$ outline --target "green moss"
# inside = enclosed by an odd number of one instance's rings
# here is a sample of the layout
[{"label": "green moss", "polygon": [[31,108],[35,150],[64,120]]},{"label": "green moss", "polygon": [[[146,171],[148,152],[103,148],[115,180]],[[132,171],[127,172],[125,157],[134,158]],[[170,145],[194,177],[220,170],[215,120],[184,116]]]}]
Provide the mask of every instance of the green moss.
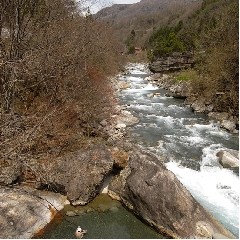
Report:
[{"label": "green moss", "polygon": [[188,70],[183,70],[176,73],[175,75],[175,79],[178,81],[194,81],[198,79],[199,77],[197,71],[196,71],[192,69],[186,69]]}]

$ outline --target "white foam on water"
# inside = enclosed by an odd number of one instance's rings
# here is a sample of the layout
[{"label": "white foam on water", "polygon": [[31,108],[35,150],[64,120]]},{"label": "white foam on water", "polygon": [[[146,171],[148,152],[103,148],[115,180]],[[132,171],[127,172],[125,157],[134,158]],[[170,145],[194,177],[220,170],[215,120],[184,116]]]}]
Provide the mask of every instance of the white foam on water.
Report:
[{"label": "white foam on water", "polygon": [[212,135],[213,136],[217,136],[227,139],[229,139],[231,135],[230,133],[226,131],[221,129],[220,126],[220,125],[221,124],[212,122],[209,124],[210,128],[208,130],[208,134]]},{"label": "white foam on water", "polygon": [[202,145],[203,145],[207,143],[208,141],[199,136],[181,136],[180,138],[181,142],[185,145],[192,146],[199,145],[197,146]]},{"label": "white foam on water", "polygon": [[225,225],[230,230],[236,235],[238,235],[239,217],[238,219],[239,207],[239,179],[232,171],[218,167],[202,167],[200,171],[196,171],[182,166],[175,162],[166,163],[167,168],[174,173],[186,188],[191,192],[193,196]]},{"label": "white foam on water", "polygon": [[160,120],[158,121],[162,121],[172,123],[175,121],[175,118],[174,118],[170,116],[158,116],[156,117]]},{"label": "white foam on water", "polygon": [[144,106],[140,104],[135,104],[137,105],[131,105],[131,109],[137,111],[147,111],[151,112],[152,110],[152,106],[150,106],[144,105]]},{"label": "white foam on water", "polygon": [[150,83],[148,83],[147,86],[143,87],[142,90],[155,90],[159,88],[155,86],[154,86]]},{"label": "white foam on water", "polygon": [[131,74],[146,74],[147,72],[146,67],[147,69],[147,65],[145,64],[139,64],[135,63],[137,64],[130,64],[127,66],[127,70],[130,71]]},{"label": "white foam on water", "polygon": [[144,90],[144,89],[139,87],[136,85],[132,85],[131,88],[124,90],[124,92],[137,92],[142,94],[142,90]]},{"label": "white foam on water", "polygon": [[225,131],[221,130],[218,124],[214,124],[212,121],[210,124],[200,124],[186,125],[186,129],[187,127],[190,131],[195,132],[201,132],[205,131],[209,134],[211,134],[216,135],[217,131],[219,135],[225,137],[229,137],[229,134]]},{"label": "white foam on water", "polygon": [[138,69],[136,70],[131,70],[131,74],[145,74],[147,73],[143,70]]},{"label": "white foam on water", "polygon": [[151,101],[151,105],[155,108],[164,108],[165,104],[163,103],[152,103]]},{"label": "white foam on water", "polygon": [[174,97],[172,96],[166,97],[168,96],[159,96],[159,98],[162,98],[160,99],[165,100],[174,99]]},{"label": "white foam on water", "polygon": [[134,91],[140,92],[146,90],[155,90],[159,88],[157,87],[156,87],[151,84],[150,83],[145,86],[142,85],[144,84],[137,84],[131,83],[131,88],[126,90],[127,91],[133,92]]},{"label": "white foam on water", "polygon": [[212,144],[207,146],[201,151],[203,152],[202,159],[202,168],[204,168],[206,166],[216,166],[220,167],[220,165],[218,161],[218,157],[216,155],[219,151],[223,150],[223,148],[221,144]]},{"label": "white foam on water", "polygon": [[142,80],[143,79],[139,77],[129,76],[125,79],[128,81],[133,82],[141,82]]},{"label": "white foam on water", "polygon": [[151,127],[156,128],[157,126],[157,124],[153,123],[141,123],[143,124],[139,124],[138,126],[145,127]]},{"label": "white foam on water", "polygon": [[212,130],[213,126],[210,124],[205,124],[207,125],[201,124],[192,124],[190,125],[185,125],[185,127],[189,130],[194,133],[203,131],[208,130]]},{"label": "white foam on water", "polygon": [[[135,92],[141,92],[141,89],[139,88],[132,88],[124,90],[124,92],[130,92],[128,93]],[[136,86],[135,85],[135,87],[136,87]]]},{"label": "white foam on water", "polygon": [[157,120],[159,124],[164,124],[166,128],[173,128],[175,124],[176,121],[175,118],[174,118],[170,116],[156,116]]},{"label": "white foam on water", "polygon": [[182,107],[177,105],[170,105],[166,108],[168,108],[174,111],[182,112],[185,108],[186,107]]}]

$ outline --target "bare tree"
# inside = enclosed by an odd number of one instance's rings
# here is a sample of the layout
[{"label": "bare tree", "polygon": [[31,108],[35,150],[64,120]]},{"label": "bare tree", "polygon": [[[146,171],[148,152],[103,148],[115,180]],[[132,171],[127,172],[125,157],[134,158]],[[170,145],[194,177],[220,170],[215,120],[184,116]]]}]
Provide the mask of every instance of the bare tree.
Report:
[{"label": "bare tree", "polygon": [[[10,36],[2,37],[0,61],[1,95],[0,99],[1,107],[1,134],[0,142],[1,154],[5,156],[15,154],[32,154],[43,153],[43,149],[47,149],[51,146],[62,149],[75,145],[74,140],[78,135],[77,129],[88,136],[100,134],[96,132],[93,133],[95,124],[108,115],[113,101],[110,83],[107,77],[116,71],[120,62],[118,58],[120,55],[116,47],[116,42],[112,37],[109,28],[105,25],[97,22],[91,17],[91,13],[83,13],[76,2],[72,0],[47,0],[29,1],[25,0],[11,1],[4,1],[1,6],[1,28],[7,28]],[[54,136],[54,142],[49,136]]]}]

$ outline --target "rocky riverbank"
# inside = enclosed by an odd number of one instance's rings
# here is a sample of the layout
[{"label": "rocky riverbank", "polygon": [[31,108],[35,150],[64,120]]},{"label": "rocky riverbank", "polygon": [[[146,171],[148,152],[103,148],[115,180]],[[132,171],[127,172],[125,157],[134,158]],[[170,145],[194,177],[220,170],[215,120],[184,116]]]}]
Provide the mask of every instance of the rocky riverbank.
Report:
[{"label": "rocky riverbank", "polygon": [[[133,144],[128,135],[128,127],[139,122],[125,107],[116,105],[116,112],[110,119],[103,120],[98,127],[99,131],[105,132],[108,137],[106,143],[90,144],[85,148],[65,155],[55,159],[34,159],[26,161],[12,161],[8,160],[1,162],[0,175],[0,181],[4,186],[0,187],[1,204],[1,212],[5,214],[0,217],[1,230],[0,234],[1,238],[31,238],[48,223],[61,208],[67,203],[74,205],[85,205],[94,199],[102,190],[106,178],[111,174],[115,175],[108,188],[107,194],[120,201],[141,218],[167,237],[174,238],[236,238],[227,230],[207,211],[194,199],[188,191],[179,181],[171,171],[167,170],[162,160],[154,154],[143,151]],[[119,83],[117,78],[112,79],[116,93],[126,87],[123,82]]]},{"label": "rocky riverbank", "polygon": [[105,144],[94,144],[90,143],[86,148],[72,153],[67,154],[63,157],[48,159],[44,158],[28,159],[24,161],[7,159],[0,162],[0,209],[2,213],[0,219],[0,238],[31,238],[45,227],[64,206],[65,204],[80,205],[85,205],[94,199],[102,190],[106,178],[112,173],[124,168],[128,164],[129,153],[134,147],[127,137],[126,128],[131,125],[137,123],[138,119],[134,117],[123,107],[116,105],[115,113],[110,120],[104,120],[98,125],[98,130],[107,134],[108,138]]},{"label": "rocky riverbank", "polygon": [[[191,81],[176,81],[171,74],[163,73],[155,73],[145,79],[160,88],[163,88],[171,91],[173,96],[173,97],[185,99],[184,104],[190,107],[194,112],[199,113],[204,113],[208,115],[209,119],[220,123],[220,126],[230,132],[237,134],[239,133],[238,127],[239,125],[239,120],[236,116],[232,116],[226,112],[214,112],[214,102],[207,98],[202,96],[198,96],[192,93]],[[217,93],[216,98],[221,97],[220,95],[224,93]]]}]

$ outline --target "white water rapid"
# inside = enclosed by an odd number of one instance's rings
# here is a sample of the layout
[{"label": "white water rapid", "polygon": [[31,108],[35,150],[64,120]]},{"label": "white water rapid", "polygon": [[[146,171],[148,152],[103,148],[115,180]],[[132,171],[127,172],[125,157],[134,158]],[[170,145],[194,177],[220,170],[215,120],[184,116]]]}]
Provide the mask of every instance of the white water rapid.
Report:
[{"label": "white water rapid", "polygon": [[147,70],[145,64],[132,64],[128,66],[129,74],[120,77],[120,80],[130,83],[131,88],[121,91],[119,98],[121,102],[127,106],[129,111],[139,119],[139,124],[135,125],[131,131],[139,145],[151,151],[164,157],[168,169],[172,171],[197,200],[207,209],[227,228],[238,238],[239,236],[239,178],[238,173],[231,170],[222,168],[218,162],[216,155],[220,150],[238,150],[239,139],[237,135],[231,134],[221,129],[218,124],[211,122],[204,114],[195,114],[188,108],[183,105],[183,100],[171,97],[166,97],[165,93],[172,94],[170,92],[156,87],[143,79],[147,76]]}]

